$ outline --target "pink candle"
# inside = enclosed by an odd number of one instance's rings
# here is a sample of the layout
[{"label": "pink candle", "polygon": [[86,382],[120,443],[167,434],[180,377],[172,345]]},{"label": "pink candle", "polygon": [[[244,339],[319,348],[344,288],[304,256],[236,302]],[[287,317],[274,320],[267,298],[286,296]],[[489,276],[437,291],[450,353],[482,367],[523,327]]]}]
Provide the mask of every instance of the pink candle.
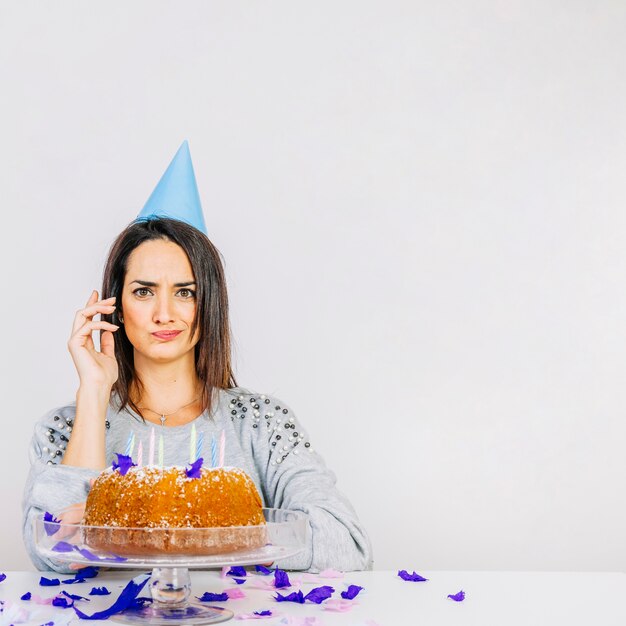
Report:
[{"label": "pink candle", "polygon": [[140,440],[137,453],[137,465],[142,468],[143,462],[143,442],[144,441]]},{"label": "pink candle", "polygon": [[224,466],[225,450],[225,431],[223,430],[222,429],[220,437],[219,452],[219,466],[222,467]]}]

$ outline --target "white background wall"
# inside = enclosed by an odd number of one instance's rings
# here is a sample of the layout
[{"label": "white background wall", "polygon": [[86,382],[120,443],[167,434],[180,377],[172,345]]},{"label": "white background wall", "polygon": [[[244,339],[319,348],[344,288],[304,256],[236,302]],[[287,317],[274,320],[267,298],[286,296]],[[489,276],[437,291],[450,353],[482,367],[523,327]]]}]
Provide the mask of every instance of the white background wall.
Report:
[{"label": "white background wall", "polygon": [[5,0],[0,6],[0,178],[2,221],[1,296],[3,433],[0,451],[2,483],[1,566],[5,569],[30,567],[20,540],[20,500],[33,424],[48,409],[73,399],[77,380],[65,346],[74,313],[100,283],[102,264],[113,237],[137,214],[183,139],[189,140],[210,235],[226,259],[239,382],[260,392],[275,393],[296,410],[371,533],[377,568],[454,569],[625,570],[626,316],[626,5],[620,1],[335,1],[37,2]]}]

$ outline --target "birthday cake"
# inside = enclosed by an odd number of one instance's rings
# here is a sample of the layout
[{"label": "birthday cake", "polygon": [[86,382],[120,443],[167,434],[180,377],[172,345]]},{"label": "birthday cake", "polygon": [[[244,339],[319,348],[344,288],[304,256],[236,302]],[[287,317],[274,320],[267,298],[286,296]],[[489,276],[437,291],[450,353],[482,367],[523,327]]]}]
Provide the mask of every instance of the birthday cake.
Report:
[{"label": "birthday cake", "polygon": [[251,478],[240,468],[202,468],[202,458],[186,468],[180,467],[136,466],[128,462],[113,463],[113,467],[102,472],[95,481],[87,498],[83,522],[85,543],[91,547],[126,556],[143,556],[165,554],[196,555],[209,555],[256,548],[266,544],[265,522],[260,496]]}]

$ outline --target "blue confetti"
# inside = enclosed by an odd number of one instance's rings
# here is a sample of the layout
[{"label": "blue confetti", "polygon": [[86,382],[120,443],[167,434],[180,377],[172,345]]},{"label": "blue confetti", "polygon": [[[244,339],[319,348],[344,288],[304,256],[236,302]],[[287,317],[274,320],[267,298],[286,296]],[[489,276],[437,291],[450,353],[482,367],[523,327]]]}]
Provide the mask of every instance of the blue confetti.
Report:
[{"label": "blue confetti", "polygon": [[414,570],[412,574],[408,574],[407,570],[399,570],[398,575],[402,580],[414,582],[419,582],[426,581],[429,580],[425,578],[416,573]]},{"label": "blue confetti", "polygon": [[203,457],[199,457],[195,462],[190,465],[186,467],[185,472],[188,478],[196,479],[200,478],[202,474],[201,470],[203,462]]},{"label": "blue confetti", "polygon": [[60,582],[58,578],[54,579],[49,579],[45,577],[41,576],[39,583],[40,586],[56,586],[60,585]]},{"label": "blue confetti", "polygon": [[90,590],[89,595],[99,595],[103,596],[105,595],[109,595],[112,593],[104,586],[100,587],[93,587],[91,591]]},{"label": "blue confetti", "polygon": [[227,601],[229,598],[227,593],[219,593],[205,592],[201,597],[197,597],[198,600],[202,602],[218,602]]},{"label": "blue confetti", "polygon": [[111,616],[124,610],[135,603],[139,594],[149,579],[151,575],[142,574],[129,582],[114,603],[107,609],[95,613],[90,616],[86,615],[74,606],[74,610],[80,619],[97,620],[102,619],[106,619]]},{"label": "blue confetti", "polygon": [[290,587],[291,585],[289,578],[286,572],[280,569],[276,569],[274,573],[274,585],[277,589],[281,588]]},{"label": "blue confetti", "polygon": [[351,584],[346,591],[341,592],[341,597],[344,599],[351,600],[355,598],[359,594],[363,587],[356,585]]},{"label": "blue confetti", "polygon": [[47,535],[50,536],[54,535],[59,529],[60,520],[55,518],[51,513],[45,511],[44,516],[44,529]]},{"label": "blue confetti", "polygon": [[244,567],[237,566],[233,566],[226,574],[226,575],[236,577],[246,577],[247,573]]},{"label": "blue confetti", "polygon": [[450,594],[446,597],[450,598],[455,601],[458,602],[464,601],[465,597],[465,592],[462,590],[455,594]]}]

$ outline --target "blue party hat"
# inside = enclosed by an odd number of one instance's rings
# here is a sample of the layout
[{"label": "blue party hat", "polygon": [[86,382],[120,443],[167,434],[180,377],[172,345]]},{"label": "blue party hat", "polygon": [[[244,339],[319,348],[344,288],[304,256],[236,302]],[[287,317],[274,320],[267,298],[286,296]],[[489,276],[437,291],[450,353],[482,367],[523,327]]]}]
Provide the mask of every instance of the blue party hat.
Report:
[{"label": "blue party hat", "polygon": [[136,219],[138,220],[153,217],[167,217],[184,221],[206,234],[207,233],[187,139],[182,144]]}]

